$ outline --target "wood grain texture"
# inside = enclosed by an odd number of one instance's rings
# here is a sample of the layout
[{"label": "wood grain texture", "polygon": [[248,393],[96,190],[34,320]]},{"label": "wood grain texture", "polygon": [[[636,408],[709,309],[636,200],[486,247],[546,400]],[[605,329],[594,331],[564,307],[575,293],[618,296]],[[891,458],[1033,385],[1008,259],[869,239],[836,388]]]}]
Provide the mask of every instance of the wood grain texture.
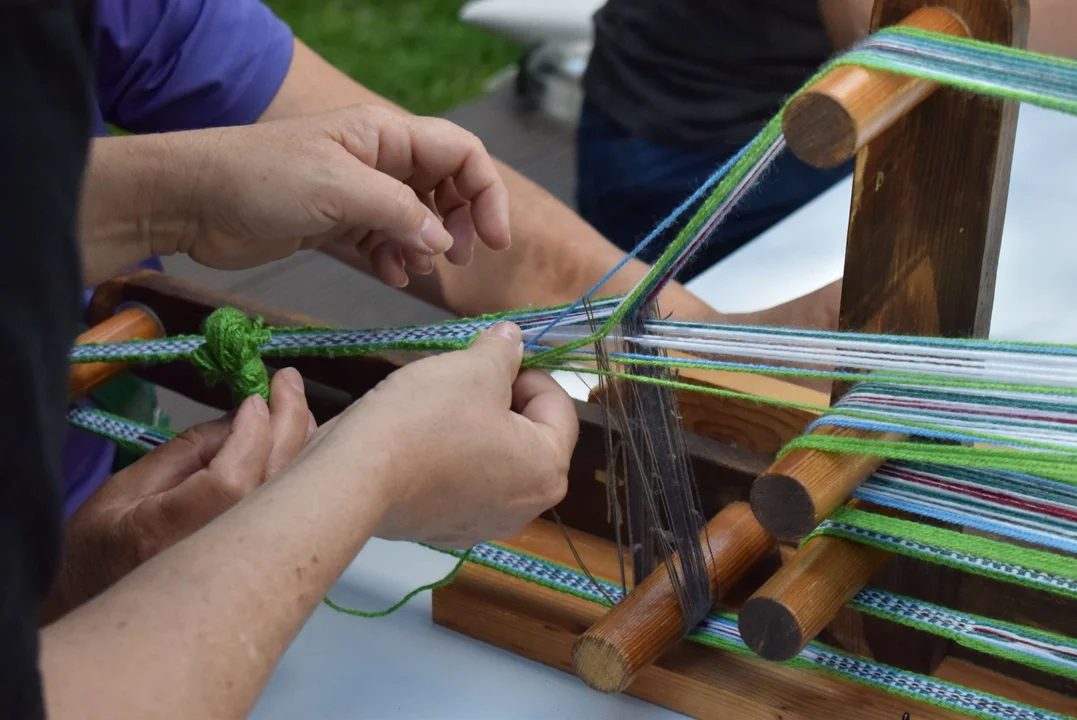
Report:
[{"label": "wood grain texture", "polygon": [[[858,151],[898,121],[913,108],[930,96],[939,86],[935,83],[894,73],[854,66],[841,66],[830,71],[791,100],[783,114],[783,129],[789,149],[806,163],[821,168],[835,168],[852,159]],[[959,15],[944,7],[921,7],[901,21],[900,25],[967,38],[970,31]]]},{"label": "wood grain texture", "polygon": [[[575,672],[590,686],[604,692],[622,692],[643,669],[684,636],[687,630],[667,568],[661,567],[636,588],[623,603],[580,639],[574,651]],[[682,423],[686,431],[756,451],[772,454],[798,435],[818,414],[775,407],[747,398],[720,396],[685,391],[677,394]],[[723,598],[775,545],[754,518],[747,504],[729,492],[733,488],[746,489],[747,485],[723,483],[711,473],[701,476],[696,473],[702,497],[713,497],[713,488],[724,487],[720,502],[704,501],[702,511],[712,518],[701,536],[713,598]],[[689,369],[677,374],[683,382],[763,397],[776,397],[824,407],[830,399],[822,393],[763,376]],[[595,472],[602,484],[611,481],[604,468]],[[592,402],[603,402],[606,398],[598,389],[590,395]],[[562,506],[578,509],[579,499],[570,497]],[[603,453],[596,461],[605,462],[604,445],[594,444]],[[581,434],[579,446],[593,442]],[[689,447],[691,457],[698,458],[701,454]],[[569,524],[575,528],[581,527],[576,517]],[[608,510],[604,519],[609,524]]]},{"label": "wood grain texture", "polygon": [[[822,520],[847,501],[854,491],[885,461],[884,457],[796,449],[776,461],[753,483],[750,495],[751,508],[760,524],[776,537],[786,541],[794,541],[809,535]],[[821,427],[812,434],[849,438],[894,441],[904,440],[907,436],[897,433],[877,433],[843,427]]]},{"label": "wood grain texture", "polygon": [[[796,408],[775,406],[749,398],[717,395],[704,392],[680,390],[676,394],[683,430],[765,456],[773,456],[790,441],[801,435],[811,422],[818,418],[818,412]],[[677,379],[681,382],[701,387],[729,391],[762,398],[779,399],[792,403],[823,408],[829,405],[830,397],[825,393],[764,375],[742,372],[720,371],[689,368],[677,370]],[[604,402],[604,392],[597,386],[589,395],[590,402]],[[670,356],[691,358],[683,353],[669,352]]]},{"label": "wood grain texture", "polygon": [[[899,120],[857,155],[839,324],[842,330],[952,337],[986,337],[989,326],[1017,119],[1017,105],[943,87]],[[962,18],[974,38],[1009,45],[1024,45],[1027,34],[1027,3],[1023,0],[881,0],[874,6],[873,29],[895,23],[921,7],[931,5],[949,8]]]},{"label": "wood grain texture", "polygon": [[887,552],[839,538],[820,536],[811,539],[796,552],[793,558],[745,603],[739,615],[740,634],[746,645],[762,658],[773,661],[785,661],[794,658],[834,620],[838,608],[842,608],[862,589],[890,558]]},{"label": "wood grain texture", "polygon": [[[684,636],[688,631],[667,567],[663,566],[652,573],[623,600],[580,638],[573,649],[573,666],[578,677],[594,689],[609,693],[622,692],[639,673]],[[776,549],[773,539],[758,525],[746,503],[736,503],[726,507],[708,523],[700,538],[705,554],[712,599],[722,598],[766,554]]]},{"label": "wood grain texture", "polygon": [[[580,425],[580,431],[569,472],[567,496],[555,509],[556,515],[566,526],[611,540],[615,538],[608,488],[605,418],[602,408],[597,403],[577,402],[576,407]],[[767,457],[687,432],[685,440],[687,452],[697,484],[701,508],[707,517],[712,517],[730,503],[747,500],[751,483],[770,462]],[[620,442],[621,428],[611,419],[610,426],[614,443]],[[617,497],[623,508],[625,499],[620,487]],[[546,519],[554,519],[554,513],[548,513]]]},{"label": "wood grain texture", "polygon": [[[938,89],[857,154],[839,322],[839,330],[876,333],[952,337],[986,337],[989,329],[1019,106],[948,88]],[[939,6],[955,11],[975,39],[1015,46],[1025,45],[1028,28],[1027,0],[878,0],[873,10],[872,29],[898,23],[923,6]],[[877,659],[920,672],[930,672],[949,650],[949,643],[875,618],[864,617],[865,639]],[[874,580],[875,587],[899,593],[916,590],[924,600],[951,607],[959,596],[960,574],[935,566],[925,578],[924,566],[905,558],[894,558]],[[835,387],[835,397],[845,390]]]},{"label": "wood grain texture", "polygon": [[[625,693],[691,717],[712,720],[899,720],[906,711],[915,720],[955,720],[966,717],[817,672],[793,670],[784,666],[744,657],[682,641],[638,675]],[[434,591],[434,623],[565,672],[572,672],[572,650],[579,636],[609,611],[604,607],[478,566],[466,565],[452,585]],[[961,662],[948,662],[944,667],[949,681],[970,685],[1024,703],[1061,712],[1071,707],[1073,701]],[[539,520],[509,545],[568,566],[577,565],[557,527]],[[617,554],[612,544],[579,533],[569,532],[585,566],[597,576],[617,583]]]},{"label": "wood grain texture", "polygon": [[[83,344],[120,342],[139,339],[156,339],[164,336],[164,328],[155,316],[145,308],[129,307],[105,319],[77,337],[75,344]],[[126,363],[104,362],[100,363],[72,363],[69,372],[69,400],[80,399],[105,382],[127,371],[131,366]]]}]

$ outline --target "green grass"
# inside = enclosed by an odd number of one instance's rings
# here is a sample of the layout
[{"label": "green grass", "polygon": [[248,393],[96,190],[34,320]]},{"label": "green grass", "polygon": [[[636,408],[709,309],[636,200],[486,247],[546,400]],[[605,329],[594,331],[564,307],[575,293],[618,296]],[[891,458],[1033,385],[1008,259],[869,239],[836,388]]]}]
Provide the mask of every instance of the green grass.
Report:
[{"label": "green grass", "polygon": [[267,4],[292,27],[298,37],[333,64],[369,88],[418,114],[431,115],[438,114],[482,94],[484,81],[519,58],[520,48],[490,33],[464,24],[456,16],[465,0],[267,0]]}]

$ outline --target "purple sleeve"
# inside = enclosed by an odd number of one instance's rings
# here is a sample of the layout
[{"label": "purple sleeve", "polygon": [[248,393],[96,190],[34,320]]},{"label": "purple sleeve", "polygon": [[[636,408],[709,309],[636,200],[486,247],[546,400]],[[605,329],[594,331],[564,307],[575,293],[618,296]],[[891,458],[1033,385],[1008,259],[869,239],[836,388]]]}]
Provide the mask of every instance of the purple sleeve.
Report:
[{"label": "purple sleeve", "polygon": [[258,0],[97,0],[98,102],[105,121],[130,132],[144,133],[252,123],[261,115],[282,84],[292,59],[293,42],[290,28]]}]

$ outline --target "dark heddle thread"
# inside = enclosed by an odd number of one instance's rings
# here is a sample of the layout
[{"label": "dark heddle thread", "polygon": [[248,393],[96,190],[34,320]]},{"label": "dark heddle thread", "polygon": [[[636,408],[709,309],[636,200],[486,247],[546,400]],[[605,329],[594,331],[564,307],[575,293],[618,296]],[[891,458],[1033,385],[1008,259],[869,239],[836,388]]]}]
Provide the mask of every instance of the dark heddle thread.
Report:
[{"label": "dark heddle thread", "polygon": [[[626,384],[613,382],[604,387],[605,399],[613,422],[620,427],[620,442],[614,442],[611,428],[607,425],[609,481],[607,485],[614,523],[619,528],[621,519],[619,489],[623,490],[628,547],[631,553],[634,583],[638,584],[662,564],[666,565],[688,629],[701,622],[713,605],[704,552],[700,542],[705,523],[682,428],[675,390],[660,385],[637,382]],[[642,309],[622,322],[623,338],[639,337],[647,320],[657,315],[654,305]],[[644,364],[631,364],[623,369],[627,373],[659,380],[673,380],[670,369]],[[625,341],[624,351],[635,355],[661,357],[662,351]],[[600,364],[608,362],[603,348],[598,354]]]}]

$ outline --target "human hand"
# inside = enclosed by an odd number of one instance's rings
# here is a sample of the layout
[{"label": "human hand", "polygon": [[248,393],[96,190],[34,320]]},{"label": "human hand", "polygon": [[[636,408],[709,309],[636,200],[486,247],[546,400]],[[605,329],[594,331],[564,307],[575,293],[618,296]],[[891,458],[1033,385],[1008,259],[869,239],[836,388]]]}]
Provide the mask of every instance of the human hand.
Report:
[{"label": "human hand", "polygon": [[259,124],[161,136],[178,145],[171,155],[184,159],[186,171],[177,175],[196,177],[186,211],[195,218],[176,247],[154,248],[155,254],[186,253],[198,262],[219,269],[241,269],[288,256],[299,250],[332,245],[336,253],[353,252],[367,259],[374,273],[388,285],[405,286],[408,269],[425,275],[433,271],[433,256],[444,253],[450,262],[468,263],[476,237],[495,251],[509,247],[508,192],[480,140],[447,120],[407,116],[374,106],[356,106],[330,112]]},{"label": "human hand", "polygon": [[383,507],[376,535],[384,539],[423,542],[446,547],[465,548],[486,540],[509,538],[564,497],[570,460],[578,435],[578,420],[571,399],[549,374],[534,370],[520,371],[523,349],[519,327],[504,322],[483,334],[466,350],[423,359],[399,369],[341,415],[322,426],[292,467],[315,475],[372,484],[371,493]]},{"label": "human hand", "polygon": [[206,525],[276,473],[295,458],[317,428],[313,416],[308,409],[299,373],[289,367],[276,373],[272,381],[269,407],[260,396],[250,396],[232,417],[225,418],[195,426],[157,448],[113,476],[79,508],[68,522],[64,561],[57,587],[47,604],[55,615],[67,611],[100,593],[142,563]]}]

